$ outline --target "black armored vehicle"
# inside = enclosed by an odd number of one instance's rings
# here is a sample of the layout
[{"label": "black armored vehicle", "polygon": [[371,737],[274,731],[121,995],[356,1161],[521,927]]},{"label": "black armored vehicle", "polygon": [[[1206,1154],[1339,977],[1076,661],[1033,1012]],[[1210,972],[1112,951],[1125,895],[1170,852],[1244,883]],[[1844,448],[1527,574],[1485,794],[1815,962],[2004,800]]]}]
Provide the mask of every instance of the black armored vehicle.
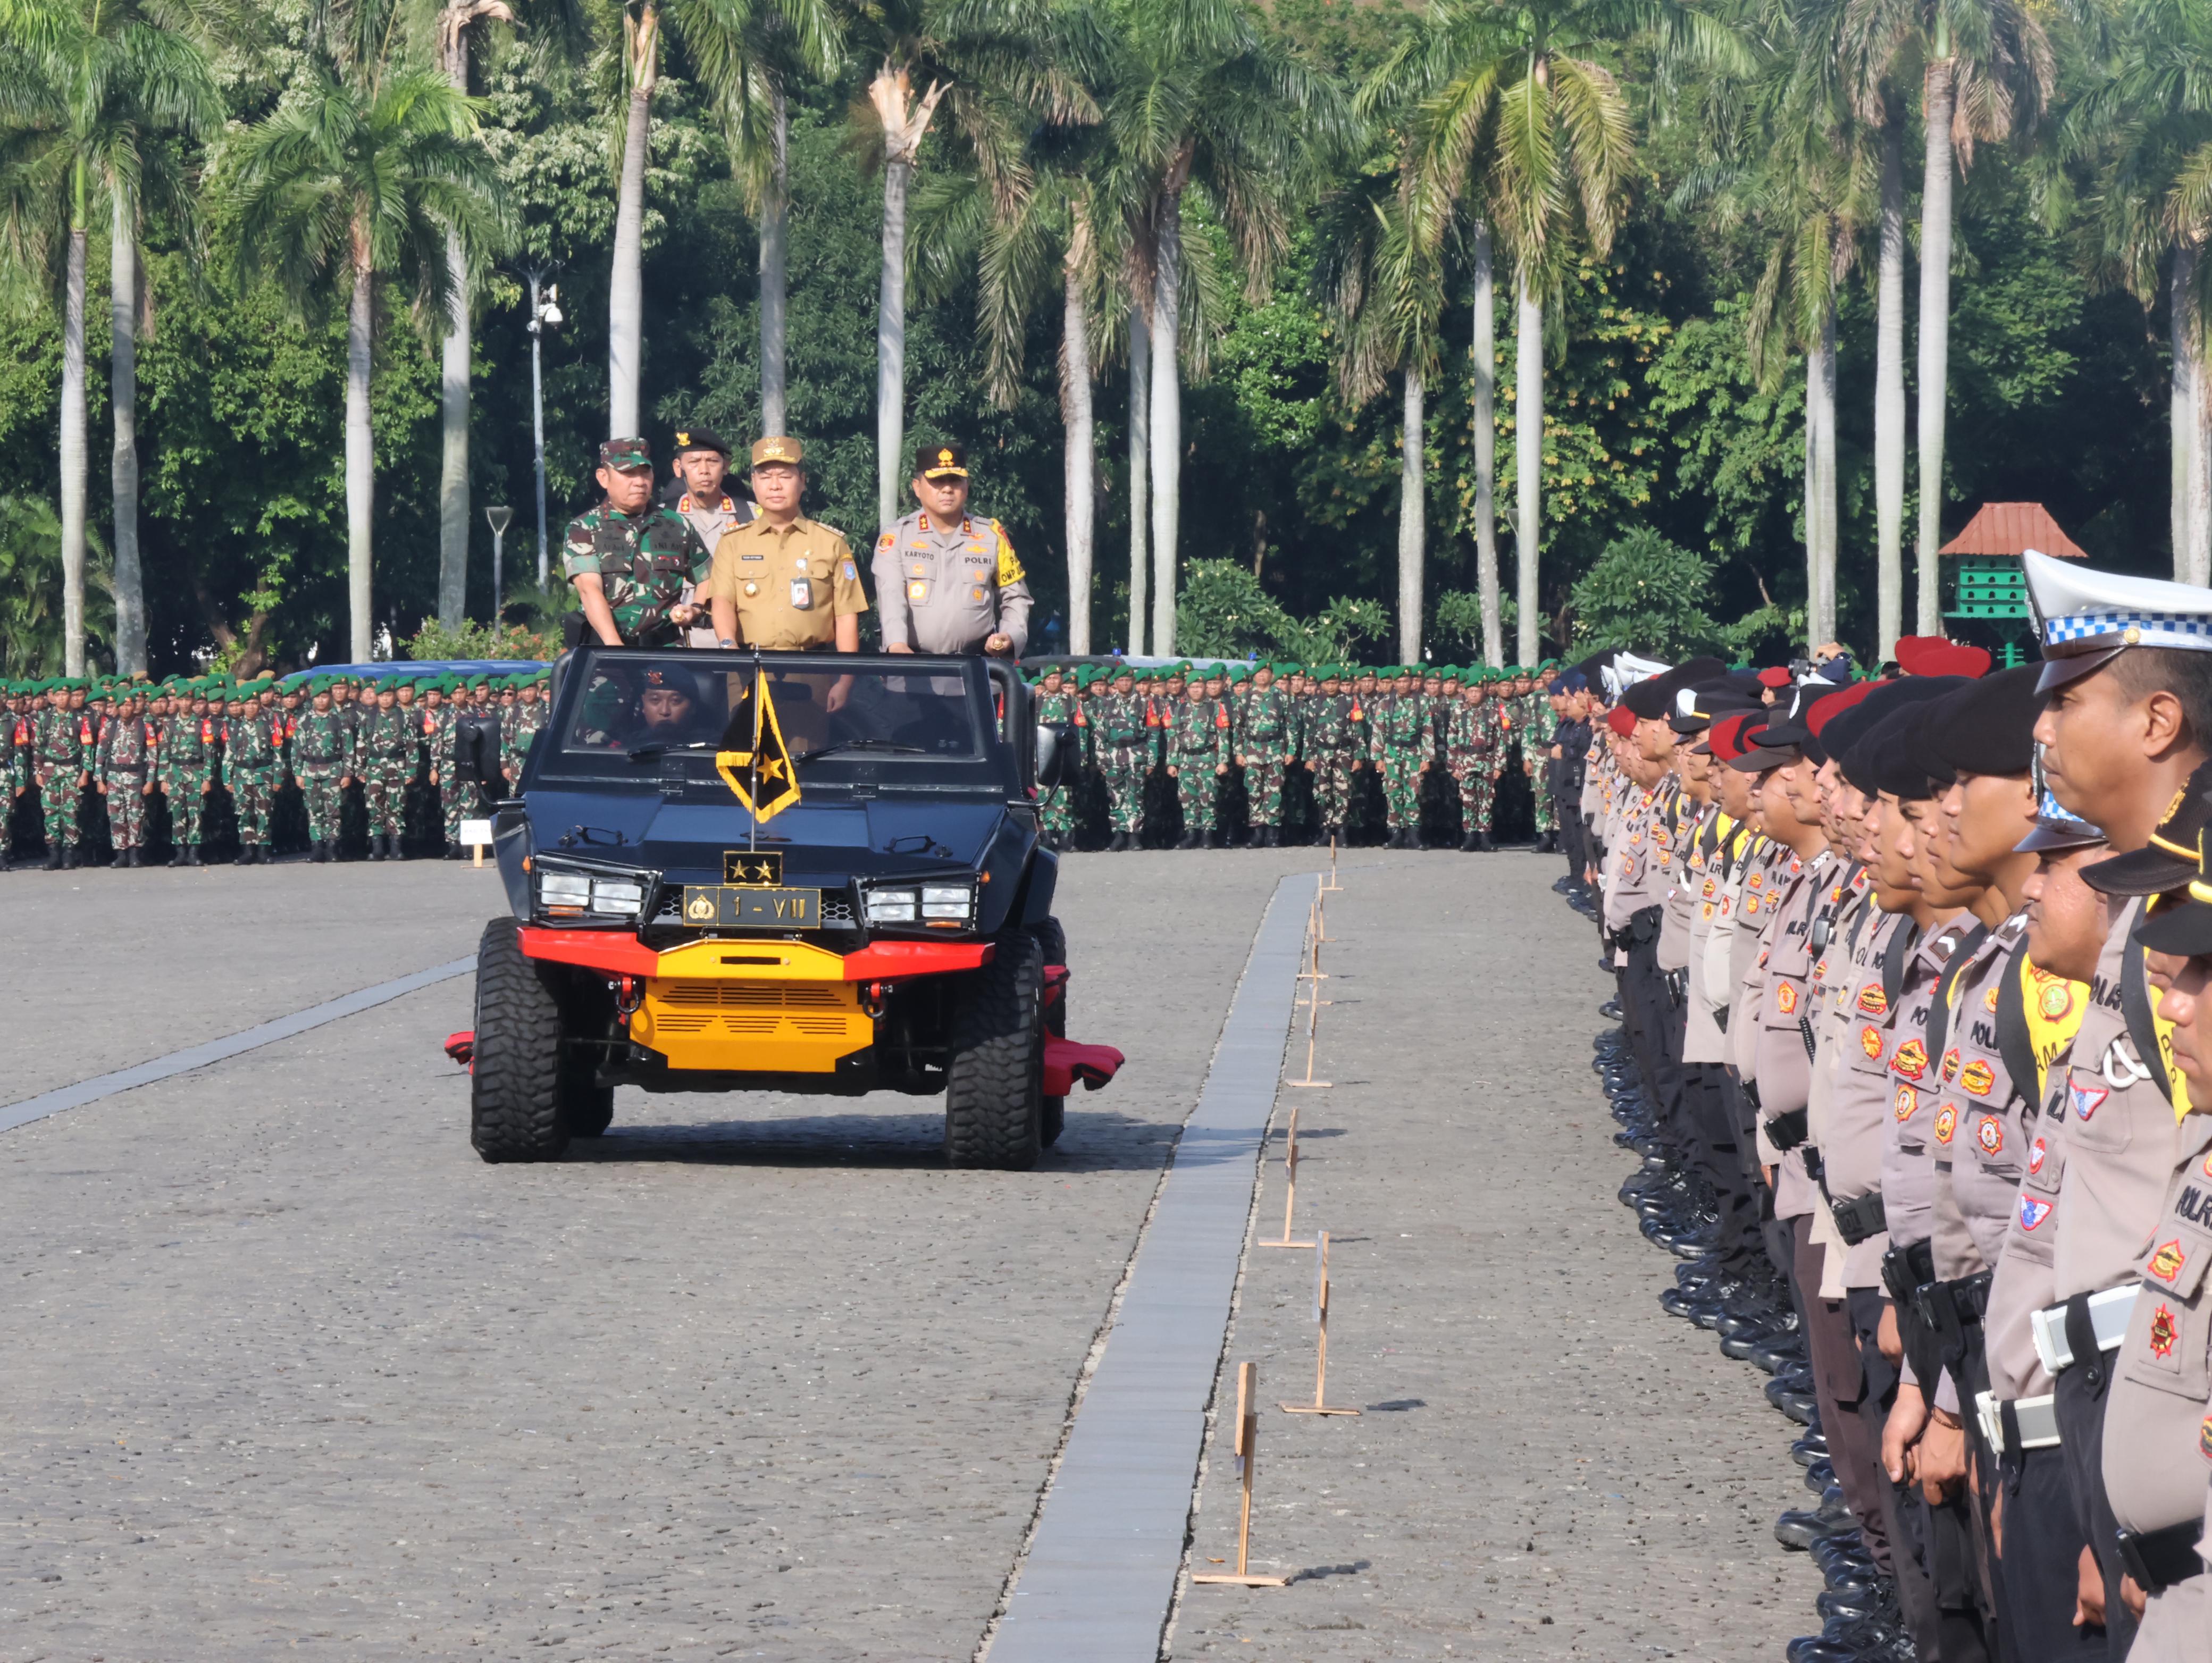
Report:
[{"label": "black armored vehicle", "polygon": [[487,925],[479,950],[475,1032],[456,1038],[472,1066],[471,1141],[487,1162],[547,1160],[610,1125],[614,1089],[944,1094],[945,1156],[952,1166],[1024,1168],[1059,1137],[1072,1085],[1103,1086],[1121,1062],[1120,1053],[1066,1040],[1066,941],[1052,911],[1059,858],[1040,842],[1037,802],[1072,753],[1072,735],[1034,723],[1027,687],[1008,666],[981,659],[589,648],[569,653],[557,667],[549,714],[494,822],[494,846],[512,913]]}]

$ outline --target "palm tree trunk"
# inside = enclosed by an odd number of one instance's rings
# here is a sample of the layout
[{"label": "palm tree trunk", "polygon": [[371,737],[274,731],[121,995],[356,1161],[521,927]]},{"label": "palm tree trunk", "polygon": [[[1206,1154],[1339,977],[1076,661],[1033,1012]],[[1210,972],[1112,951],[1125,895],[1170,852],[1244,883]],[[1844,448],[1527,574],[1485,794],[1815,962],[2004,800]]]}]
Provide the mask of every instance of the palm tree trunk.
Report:
[{"label": "palm tree trunk", "polygon": [[1091,652],[1091,592],[1093,565],[1094,500],[1094,450],[1092,391],[1087,338],[1087,316],[1077,250],[1072,249],[1064,269],[1063,335],[1060,365],[1064,435],[1065,517],[1069,610],[1069,651],[1076,655]]},{"label": "palm tree trunk", "polygon": [[609,437],[631,437],[639,435],[642,317],[641,266],[643,198],[649,142],[650,103],[658,77],[658,8],[648,3],[633,26],[626,19],[631,78],[619,187],[609,298]]},{"label": "palm tree trunk", "polygon": [[878,529],[888,528],[897,519],[900,453],[903,446],[903,373],[905,337],[905,246],[908,190],[912,168],[907,156],[895,152],[885,156],[877,349],[877,456]]},{"label": "palm tree trunk", "polygon": [[[470,533],[469,428],[471,398],[471,340],[465,253],[457,235],[448,238],[447,256],[453,293],[447,332],[441,348],[442,442],[439,511],[440,542],[438,610],[440,623],[447,629],[459,628],[465,615]],[[491,616],[496,620],[501,597],[490,597]]]},{"label": "palm tree trunk", "polygon": [[119,191],[114,204],[111,264],[111,404],[113,424],[111,479],[113,519],[113,584],[116,614],[116,672],[127,677],[147,670],[144,592],[138,536],[139,483],[136,416],[136,329],[140,282],[133,204]]},{"label": "palm tree trunk", "polygon": [[2202,403],[2200,355],[2191,325],[2191,296],[2198,252],[2185,244],[2176,244],[2169,279],[2171,361],[2170,381],[2171,487],[2170,513],[2173,577],[2179,582],[2200,583],[2205,580],[2192,575],[2193,555],[2198,539],[2196,511],[2196,478],[2202,470],[2199,412]]},{"label": "palm tree trunk", "polygon": [[761,400],[763,436],[787,435],[786,360],[788,225],[788,104],[781,89],[774,96],[772,155],[769,184],[763,203],[759,231]]},{"label": "palm tree trunk", "polygon": [[1902,524],[1905,482],[1906,400],[1904,363],[1905,259],[1905,112],[1900,100],[1886,100],[1880,187],[1875,425],[1875,489],[1877,529],[1878,660],[1891,659],[1902,628]]},{"label": "palm tree trunk", "polygon": [[1952,251],[1954,63],[1946,53],[1929,64],[1925,72],[1923,112],[1925,131],[1918,349],[1918,443],[1917,629],[1922,634],[1939,634],[1942,627],[1937,579],[1937,549],[1941,546],[1948,358],[1948,270]]},{"label": "palm tree trunk", "polygon": [[1832,303],[1828,307],[1819,339],[1807,355],[1807,545],[1808,561],[1808,647],[1835,640],[1836,569],[1838,525],[1836,437],[1836,366],[1835,313]]},{"label": "palm tree trunk", "polygon": [[1516,424],[1516,662],[1526,666],[1538,662],[1539,569],[1541,497],[1543,387],[1543,307],[1541,299],[1531,293],[1526,272],[1517,278]]},{"label": "palm tree trunk", "polygon": [[366,254],[366,228],[356,228],[352,293],[349,302],[345,406],[345,464],[349,557],[349,654],[352,663],[367,663],[372,657],[371,584],[373,553],[374,453],[370,413],[370,387],[373,337],[373,271]]},{"label": "palm tree trunk", "polygon": [[1130,559],[1128,652],[1131,656],[1143,656],[1146,651],[1149,586],[1150,342],[1146,308],[1141,304],[1132,304],[1128,321],[1129,403],[1128,422],[1130,490]]},{"label": "palm tree trunk", "polygon": [[1478,590],[1480,601],[1484,662],[1492,667],[1502,667],[1504,659],[1495,495],[1496,444],[1495,397],[1496,361],[1494,270],[1492,234],[1486,221],[1479,222],[1474,230],[1474,325],[1470,367],[1474,399],[1473,436],[1476,478],[1475,520]]},{"label": "palm tree trunk", "polygon": [[1419,367],[1409,365],[1405,373],[1398,544],[1399,652],[1401,663],[1420,662],[1425,590],[1425,379]]},{"label": "palm tree trunk", "polygon": [[85,321],[87,232],[82,224],[72,224],[67,245],[64,317],[64,348],[59,446],[65,675],[82,677],[86,672],[84,611],[87,551],[87,482],[88,466]]},{"label": "palm tree trunk", "polygon": [[1152,648],[1156,654],[1170,657],[1175,652],[1180,475],[1182,442],[1179,369],[1180,197],[1170,192],[1163,204],[1158,235],[1151,332],[1151,418],[1150,428],[1152,563]]}]

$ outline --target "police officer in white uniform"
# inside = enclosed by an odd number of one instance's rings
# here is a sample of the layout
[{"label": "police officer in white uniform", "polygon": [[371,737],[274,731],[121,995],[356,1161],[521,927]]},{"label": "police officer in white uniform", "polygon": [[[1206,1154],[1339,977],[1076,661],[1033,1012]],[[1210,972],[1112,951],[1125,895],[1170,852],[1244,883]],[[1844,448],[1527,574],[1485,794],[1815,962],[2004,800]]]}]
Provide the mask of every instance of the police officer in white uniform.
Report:
[{"label": "police officer in white uniform", "polygon": [[1019,657],[1025,648],[1031,598],[1022,567],[999,522],[968,513],[969,476],[963,446],[947,443],[921,449],[911,487],[921,507],[880,535],[872,566],[885,649],[890,652]]}]

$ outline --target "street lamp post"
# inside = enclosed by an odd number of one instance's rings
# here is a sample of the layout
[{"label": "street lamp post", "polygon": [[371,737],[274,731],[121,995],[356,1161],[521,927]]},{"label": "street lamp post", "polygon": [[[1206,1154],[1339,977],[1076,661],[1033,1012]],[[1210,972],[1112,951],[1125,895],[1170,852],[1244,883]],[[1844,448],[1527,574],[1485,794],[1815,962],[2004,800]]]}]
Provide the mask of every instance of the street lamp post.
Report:
[{"label": "street lamp post", "polygon": [[535,269],[526,273],[530,286],[530,316],[526,327],[532,340],[533,428],[537,516],[537,577],[541,590],[548,582],[549,570],[546,515],[546,483],[543,416],[541,347],[544,330],[559,326],[565,320],[557,305],[557,284],[546,287],[541,300],[540,283],[544,273]]},{"label": "street lamp post", "polygon": [[505,506],[487,507],[486,516],[494,537],[491,621],[495,630],[500,622],[503,600],[503,537],[513,519],[513,508]]}]

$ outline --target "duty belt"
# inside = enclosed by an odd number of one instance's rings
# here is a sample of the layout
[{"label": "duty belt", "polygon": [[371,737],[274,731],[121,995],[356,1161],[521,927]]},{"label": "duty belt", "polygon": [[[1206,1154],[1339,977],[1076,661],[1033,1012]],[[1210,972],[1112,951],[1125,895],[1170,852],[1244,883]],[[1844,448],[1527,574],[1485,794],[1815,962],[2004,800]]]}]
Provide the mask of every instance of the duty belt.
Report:
[{"label": "duty belt", "polygon": [[1838,1234],[1846,1245],[1854,1247],[1886,1229],[1886,1211],[1881,1195],[1876,1193],[1858,1197],[1850,1201],[1832,1204],[1832,1216]]},{"label": "duty belt", "polygon": [[2132,1284],[2083,1296],[2031,1314],[2033,1341],[2045,1369],[2055,1377],[2075,1363],[2085,1360],[2092,1338],[2097,1352],[2117,1350],[2124,1338],[2141,1284]]},{"label": "duty belt", "polygon": [[1763,1128],[1770,1142],[1776,1149],[1785,1152],[1804,1144],[1809,1134],[1808,1108],[1801,1108],[1765,1120]]},{"label": "duty belt", "polygon": [[1978,1416],[1987,1442],[1996,1454],[2056,1447],[2062,1441],[2052,1393],[2002,1402],[1996,1402],[1992,1393],[1984,1391],[1977,1395]]},{"label": "duty belt", "polygon": [[1901,1247],[1893,1244],[1885,1252],[1881,1268],[1883,1283],[1896,1302],[1902,1306],[1911,1303],[1917,1290],[1934,1282],[1932,1243],[1925,1241]]},{"label": "duty belt", "polygon": [[2197,1551],[2204,1524],[2201,1518],[2187,1520],[2152,1532],[2136,1533],[2122,1530],[2118,1533],[2120,1557],[2130,1575],[2147,1594],[2154,1595],[2203,1573],[2206,1566]]}]

